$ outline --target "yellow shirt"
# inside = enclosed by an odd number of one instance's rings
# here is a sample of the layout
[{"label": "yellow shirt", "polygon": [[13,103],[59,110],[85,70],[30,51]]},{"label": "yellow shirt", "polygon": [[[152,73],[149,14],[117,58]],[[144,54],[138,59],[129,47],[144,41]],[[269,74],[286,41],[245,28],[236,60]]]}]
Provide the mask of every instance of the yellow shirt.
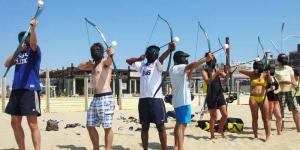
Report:
[{"label": "yellow shirt", "polygon": [[[289,81],[293,80],[290,78],[295,75],[294,74],[292,67],[285,65],[285,66],[277,68],[275,72],[275,76],[278,80],[279,82],[282,81]],[[292,84],[280,84],[281,91],[279,92],[287,92],[292,91]]]}]

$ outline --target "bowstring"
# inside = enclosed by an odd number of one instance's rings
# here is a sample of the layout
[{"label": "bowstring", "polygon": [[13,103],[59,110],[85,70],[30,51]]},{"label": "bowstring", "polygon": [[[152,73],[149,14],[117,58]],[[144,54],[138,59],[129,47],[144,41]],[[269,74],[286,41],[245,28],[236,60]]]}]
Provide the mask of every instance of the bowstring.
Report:
[{"label": "bowstring", "polygon": [[86,27],[86,31],[88,38],[88,47],[90,47],[91,46],[90,41],[90,36],[88,27],[87,22],[88,21],[85,21]]},{"label": "bowstring", "polygon": [[198,59],[197,58],[198,45],[199,37],[199,27],[197,25],[197,33],[196,44],[196,48],[194,56],[195,57],[194,60]]},{"label": "bowstring", "polygon": [[153,34],[158,22],[159,18],[158,15],[156,19],[156,20],[151,32],[149,37],[148,40],[146,47],[150,45],[149,44],[152,38]]},{"label": "bowstring", "polygon": [[256,50],[257,54],[256,54],[258,58],[260,57],[259,54],[258,50],[259,48],[259,40],[257,44],[257,49]]}]

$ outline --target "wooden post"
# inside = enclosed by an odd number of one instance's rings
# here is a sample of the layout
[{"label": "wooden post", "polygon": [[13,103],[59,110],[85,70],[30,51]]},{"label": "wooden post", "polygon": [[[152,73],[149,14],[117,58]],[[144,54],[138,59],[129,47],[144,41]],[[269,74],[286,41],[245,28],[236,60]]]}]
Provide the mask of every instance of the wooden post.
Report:
[{"label": "wooden post", "polygon": [[197,84],[198,82],[197,87],[198,88],[197,93],[200,94],[201,90],[200,91],[201,87],[200,79],[199,78]]},{"label": "wooden post", "polygon": [[72,79],[72,96],[75,96],[76,92],[76,78],[74,76]]},{"label": "wooden post", "polygon": [[117,99],[119,106],[119,110],[122,110],[122,97],[121,99],[122,91],[122,79],[119,79],[118,82],[119,82],[118,86],[119,84],[118,91],[118,95],[120,96],[116,97],[119,99]]},{"label": "wooden post", "polygon": [[49,71],[47,67],[46,72],[46,88],[45,86],[46,90],[45,88],[46,92],[46,112],[50,112],[50,82]]},{"label": "wooden post", "polygon": [[88,78],[86,75],[84,78],[84,90],[85,104],[85,111],[89,110],[88,109],[88,94],[89,96],[88,89]]},{"label": "wooden post", "polygon": [[6,79],[4,76],[2,79],[2,112],[6,111],[5,110],[5,106],[6,92]]},{"label": "wooden post", "polygon": [[230,66],[230,46],[229,37],[226,37],[225,39],[226,47],[227,45],[226,50],[226,65],[229,66]]},{"label": "wooden post", "polygon": [[239,97],[240,93],[240,82],[238,79],[236,82],[237,92],[236,90],[237,94],[237,104],[240,105],[240,95]]},{"label": "wooden post", "polygon": [[128,94],[132,94],[131,87],[131,79],[129,77],[128,81],[129,79],[128,85],[129,83],[128,88]]},{"label": "wooden post", "polygon": [[134,94],[137,94],[137,79],[135,79],[134,82]]},{"label": "wooden post", "polygon": [[[228,84],[226,85],[228,92],[227,90],[228,94],[228,100],[230,100],[232,93],[231,94],[232,90],[231,92],[232,88],[232,77],[233,77],[231,72],[228,71],[232,69],[229,68],[231,68],[230,61],[230,44],[229,37],[226,37],[225,39],[225,43],[226,59],[226,66],[224,70],[226,69],[226,70],[229,74],[230,72],[229,81],[225,82]],[[226,102],[227,106],[226,104],[226,109],[227,111],[228,103],[228,102]]]},{"label": "wooden post", "polygon": [[71,91],[70,80],[71,79],[67,78],[67,91],[66,91],[68,96],[70,97],[71,95]]},{"label": "wooden post", "polygon": [[130,70],[130,66],[128,66],[128,70],[127,81],[127,90],[128,94],[131,94],[131,81]]},{"label": "wooden post", "polygon": [[194,95],[196,92],[197,94],[197,88],[196,90],[197,86],[196,88],[197,84],[197,79],[196,79],[194,80],[193,81],[194,92],[193,90]]}]

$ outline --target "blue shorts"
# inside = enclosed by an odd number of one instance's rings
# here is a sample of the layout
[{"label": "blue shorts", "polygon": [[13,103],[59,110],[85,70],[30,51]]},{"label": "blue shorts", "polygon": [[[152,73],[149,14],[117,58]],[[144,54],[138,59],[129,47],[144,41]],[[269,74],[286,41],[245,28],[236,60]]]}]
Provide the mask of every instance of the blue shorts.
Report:
[{"label": "blue shorts", "polygon": [[148,123],[162,124],[166,122],[167,122],[167,118],[165,106],[163,100],[160,98],[141,98],[140,97],[138,106],[140,123],[143,125],[150,124]]},{"label": "blue shorts", "polygon": [[176,118],[176,123],[179,124],[190,124],[191,122],[191,105],[184,105],[186,106],[182,106],[175,108]]}]

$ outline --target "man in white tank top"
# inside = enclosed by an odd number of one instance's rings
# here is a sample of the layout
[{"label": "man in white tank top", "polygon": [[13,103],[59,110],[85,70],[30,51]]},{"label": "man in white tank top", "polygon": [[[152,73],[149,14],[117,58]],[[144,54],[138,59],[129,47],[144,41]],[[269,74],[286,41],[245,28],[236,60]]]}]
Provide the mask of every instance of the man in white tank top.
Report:
[{"label": "man in white tank top", "polygon": [[[164,103],[162,97],[163,97],[162,90],[160,87],[161,81],[162,83],[163,62],[168,56],[171,52],[175,50],[175,43],[170,43],[168,48],[159,58],[159,52],[160,48],[154,45],[150,46],[146,49],[145,55],[143,55],[138,58],[130,58],[125,61],[130,65],[137,71],[140,73],[140,88],[139,111],[139,116],[140,122],[142,126],[141,138],[142,138],[143,149],[146,150],[148,149],[148,134],[150,123],[155,123],[159,134],[161,145],[162,150],[167,150],[167,137],[164,124],[167,120],[166,112]],[[147,61],[146,63],[142,63],[142,62],[146,56]]]}]

